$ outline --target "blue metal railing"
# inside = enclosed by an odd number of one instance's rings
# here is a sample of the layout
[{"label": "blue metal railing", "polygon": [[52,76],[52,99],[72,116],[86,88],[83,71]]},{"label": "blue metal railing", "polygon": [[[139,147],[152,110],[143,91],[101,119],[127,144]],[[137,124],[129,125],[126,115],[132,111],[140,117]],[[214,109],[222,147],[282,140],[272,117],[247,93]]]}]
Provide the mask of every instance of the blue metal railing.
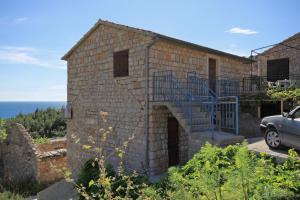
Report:
[{"label": "blue metal railing", "polygon": [[239,108],[238,101],[238,97],[236,96],[228,96],[226,97],[218,97],[215,103],[215,115],[216,129],[221,130],[226,130],[235,132],[237,136],[239,132],[238,117],[238,112]]},{"label": "blue metal railing", "polygon": [[169,102],[173,104],[178,108],[179,108],[180,112],[184,114],[185,118],[187,118],[191,124],[192,120],[192,97],[181,82],[177,79],[173,71],[160,71],[158,72],[154,72],[153,77],[153,101]]},{"label": "blue metal railing", "polygon": [[230,80],[226,79],[218,79],[220,80],[215,80],[216,84],[216,88],[218,96],[239,96],[240,94],[240,81],[238,80],[233,80],[235,79]]},{"label": "blue metal railing", "polygon": [[233,93],[237,91],[230,89],[232,85],[236,87],[235,82],[229,82],[229,80],[220,80],[217,84],[224,86],[221,93],[219,89],[215,92],[209,88],[209,82],[205,77],[193,72],[187,72],[187,78],[181,80],[177,79],[173,71],[161,71],[153,73],[153,101],[162,101],[169,102],[176,106],[184,116],[184,118],[187,118],[191,128],[191,131],[218,130],[227,130],[234,131],[238,134],[238,96],[221,96],[233,92]]},{"label": "blue metal railing", "polygon": [[[188,90],[192,92],[193,98],[195,98],[195,96],[208,95],[211,97],[211,105],[214,108],[206,111],[211,114],[212,128],[213,129],[234,131],[238,135],[239,128],[238,125],[238,103],[239,85],[239,81],[235,80],[227,80],[223,79],[215,81],[216,85],[216,92],[209,88],[211,85],[204,75],[199,75],[195,72],[188,72],[187,76],[188,82]],[[233,94],[235,96],[230,96],[229,94]],[[198,90],[203,89],[203,92]]]}]

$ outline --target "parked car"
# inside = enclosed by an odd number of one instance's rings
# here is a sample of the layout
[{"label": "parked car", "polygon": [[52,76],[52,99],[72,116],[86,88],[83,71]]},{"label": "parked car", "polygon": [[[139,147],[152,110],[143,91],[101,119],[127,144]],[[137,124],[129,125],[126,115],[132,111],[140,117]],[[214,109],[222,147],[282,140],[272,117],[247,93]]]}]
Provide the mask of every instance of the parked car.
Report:
[{"label": "parked car", "polygon": [[282,115],[271,116],[263,118],[260,125],[261,129],[265,135],[265,140],[267,145],[271,148],[279,148],[282,146],[286,146],[295,148],[300,150],[300,106],[298,106],[290,112],[288,113],[282,113]]}]

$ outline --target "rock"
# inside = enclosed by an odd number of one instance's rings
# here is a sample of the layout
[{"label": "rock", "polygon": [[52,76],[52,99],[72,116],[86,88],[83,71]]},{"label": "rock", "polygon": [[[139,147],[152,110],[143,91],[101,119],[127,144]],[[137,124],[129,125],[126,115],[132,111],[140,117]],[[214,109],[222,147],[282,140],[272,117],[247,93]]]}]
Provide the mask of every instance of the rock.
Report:
[{"label": "rock", "polygon": [[63,181],[58,182],[43,190],[37,194],[37,199],[40,200],[78,200],[79,198],[73,184],[65,181],[66,180],[61,180]]}]

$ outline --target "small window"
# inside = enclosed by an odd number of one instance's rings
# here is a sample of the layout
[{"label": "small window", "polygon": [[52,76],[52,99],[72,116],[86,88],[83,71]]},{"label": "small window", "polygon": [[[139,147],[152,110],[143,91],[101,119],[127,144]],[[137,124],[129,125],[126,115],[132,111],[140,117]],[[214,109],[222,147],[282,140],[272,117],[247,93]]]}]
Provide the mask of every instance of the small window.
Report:
[{"label": "small window", "polygon": [[123,50],[125,51],[114,52],[113,59],[113,69],[114,77],[122,77],[127,76],[129,75],[129,71],[128,69],[129,63],[128,58],[129,50]]}]

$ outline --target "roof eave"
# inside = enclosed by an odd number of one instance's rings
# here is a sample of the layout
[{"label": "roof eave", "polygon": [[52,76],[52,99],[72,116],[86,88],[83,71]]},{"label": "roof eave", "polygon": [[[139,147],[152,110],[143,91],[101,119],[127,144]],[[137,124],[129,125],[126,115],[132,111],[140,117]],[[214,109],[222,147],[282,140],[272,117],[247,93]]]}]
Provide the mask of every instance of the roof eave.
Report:
[{"label": "roof eave", "polygon": [[164,39],[170,41],[184,45],[190,48],[192,48],[191,47],[196,49],[199,50],[213,54],[216,54],[222,56],[234,58],[234,59],[249,63],[253,62],[254,61],[249,58],[243,57],[236,55],[221,51],[207,47],[199,45],[193,43],[178,39],[170,37],[165,35],[157,34],[157,35],[160,39]]}]

